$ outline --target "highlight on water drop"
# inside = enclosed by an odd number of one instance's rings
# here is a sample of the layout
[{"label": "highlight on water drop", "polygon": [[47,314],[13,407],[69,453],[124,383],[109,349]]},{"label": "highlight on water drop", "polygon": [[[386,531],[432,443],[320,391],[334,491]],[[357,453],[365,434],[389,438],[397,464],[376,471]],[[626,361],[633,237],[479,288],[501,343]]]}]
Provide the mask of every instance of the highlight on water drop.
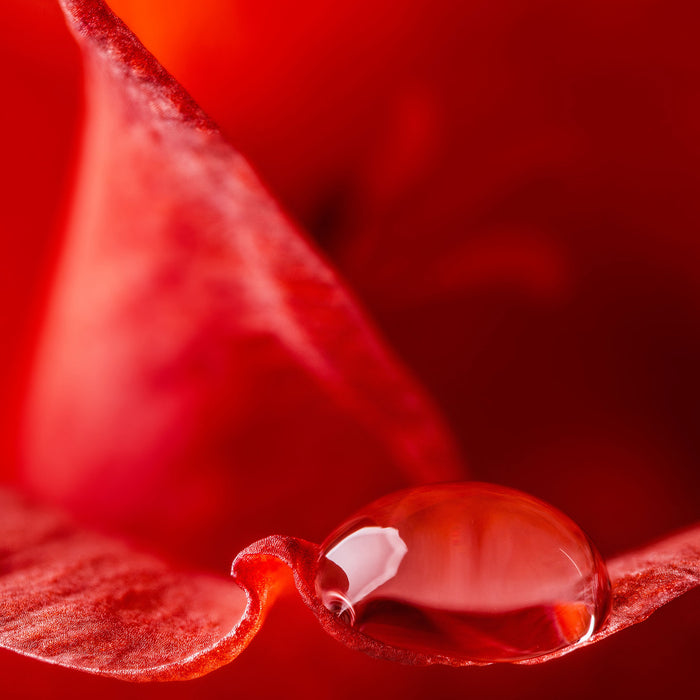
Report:
[{"label": "highlight on water drop", "polygon": [[494,485],[474,482],[421,487],[386,496],[360,511],[334,531],[322,545],[315,584],[320,601],[345,624],[374,639],[397,648],[484,663],[521,660],[546,654],[586,640],[604,621],[610,606],[610,583],[603,560],[587,536],[572,520],[550,505],[524,493]]}]

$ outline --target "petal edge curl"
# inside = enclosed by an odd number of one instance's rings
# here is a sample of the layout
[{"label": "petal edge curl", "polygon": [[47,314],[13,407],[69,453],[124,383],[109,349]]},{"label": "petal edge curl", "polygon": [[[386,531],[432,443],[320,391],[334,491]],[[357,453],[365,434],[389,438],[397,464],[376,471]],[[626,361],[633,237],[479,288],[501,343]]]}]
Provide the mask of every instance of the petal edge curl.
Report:
[{"label": "petal edge curl", "polygon": [[[520,665],[532,665],[550,661],[602,640],[630,626],[643,622],[655,611],[675,598],[700,585],[700,525],[695,525],[680,533],[673,535],[641,549],[618,556],[608,562],[613,597],[610,615],[600,630],[589,639],[552,653],[525,660],[510,662]],[[417,665],[477,666],[490,665],[440,654],[425,654],[395,647],[367,636],[341,622],[323,606],[314,591],[317,561],[320,553],[319,546],[293,537],[271,536],[250,545],[237,556],[232,569],[234,580],[246,590],[251,599],[264,602],[266,593],[266,584],[252,574],[262,565],[269,566],[272,561],[289,566],[292,570],[297,588],[303,600],[316,616],[326,632],[348,647],[375,657],[406,664]]]}]

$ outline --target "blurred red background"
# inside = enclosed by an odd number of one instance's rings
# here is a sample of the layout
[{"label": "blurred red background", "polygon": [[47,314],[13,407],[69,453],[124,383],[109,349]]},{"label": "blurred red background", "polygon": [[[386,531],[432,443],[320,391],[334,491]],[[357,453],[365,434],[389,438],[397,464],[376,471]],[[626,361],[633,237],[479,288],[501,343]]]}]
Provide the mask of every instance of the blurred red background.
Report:
[{"label": "blurred red background", "polygon": [[[700,101],[696,3],[679,1],[507,2],[296,2],[113,0],[112,6],[250,160],[277,198],[311,235],[372,315],[382,332],[440,405],[466,456],[471,477],[516,487],[551,502],[581,524],[608,557],[697,520],[700,509],[700,375],[699,209]],[[0,674],[16,697],[85,695],[188,697],[241,693],[321,697],[457,695],[542,697],[657,696],[669,687],[693,688],[692,664],[700,647],[697,591],[661,610],[649,622],[542,668],[408,669],[359,657],[329,640],[293,596],[280,602],[251,648],[227,668],[198,681],[166,686],[131,686],[56,669],[2,652]],[[2,216],[9,248],[2,277],[0,380],[6,453],[10,451],[26,365],[66,207],[81,118],[80,57],[53,2],[10,0],[0,32],[5,95],[1,134],[6,161]],[[317,531],[295,532],[295,505],[279,515],[291,534],[321,540],[330,525],[319,522]],[[304,508],[333,494],[319,486]]]}]

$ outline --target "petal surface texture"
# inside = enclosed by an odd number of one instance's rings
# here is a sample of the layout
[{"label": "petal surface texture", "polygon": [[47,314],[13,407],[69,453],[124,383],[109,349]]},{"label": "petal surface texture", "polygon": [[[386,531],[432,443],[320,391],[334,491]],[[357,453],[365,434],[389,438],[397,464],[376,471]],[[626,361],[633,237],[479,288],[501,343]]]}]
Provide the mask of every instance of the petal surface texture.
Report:
[{"label": "petal surface texture", "polygon": [[0,490],[0,646],[55,664],[130,680],[177,680],[199,676],[234,658],[257,630],[245,621],[246,595],[227,578],[178,571],[161,560],[114,539],[85,532],[60,515],[34,505],[6,490]]}]

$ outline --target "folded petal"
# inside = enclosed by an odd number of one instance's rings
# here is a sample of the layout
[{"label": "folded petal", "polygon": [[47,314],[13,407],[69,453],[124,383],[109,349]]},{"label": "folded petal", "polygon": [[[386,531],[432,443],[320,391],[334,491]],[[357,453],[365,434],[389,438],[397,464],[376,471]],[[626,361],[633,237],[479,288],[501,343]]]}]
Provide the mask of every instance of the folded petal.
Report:
[{"label": "folded petal", "polygon": [[101,522],[120,525],[178,553],[221,564],[258,535],[279,529],[321,537],[341,512],[408,480],[458,478],[462,470],[435,410],[385,347],[337,278],[269,196],[243,158],[228,145],[215,126],[101,1],[63,1],[62,6],[85,57],[87,102],[86,133],[73,211],[41,338],[24,433],[24,475],[34,491]]}]

